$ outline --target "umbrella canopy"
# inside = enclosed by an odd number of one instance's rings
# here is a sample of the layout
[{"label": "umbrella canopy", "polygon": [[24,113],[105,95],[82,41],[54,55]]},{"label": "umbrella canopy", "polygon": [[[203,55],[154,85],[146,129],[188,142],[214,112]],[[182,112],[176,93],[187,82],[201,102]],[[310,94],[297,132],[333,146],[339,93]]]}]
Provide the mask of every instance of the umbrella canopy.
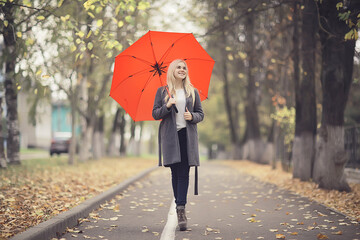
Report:
[{"label": "umbrella canopy", "polygon": [[118,102],[131,117],[135,121],[154,120],[152,116],[152,111],[156,90],[161,86],[166,86],[166,74],[169,64],[176,59],[184,59],[188,66],[188,72],[192,85],[199,90],[201,101],[207,98],[211,74],[215,62],[201,46],[195,38],[192,33],[179,33],[169,32],[149,31],[115,58],[115,64],[110,94],[111,97]]}]

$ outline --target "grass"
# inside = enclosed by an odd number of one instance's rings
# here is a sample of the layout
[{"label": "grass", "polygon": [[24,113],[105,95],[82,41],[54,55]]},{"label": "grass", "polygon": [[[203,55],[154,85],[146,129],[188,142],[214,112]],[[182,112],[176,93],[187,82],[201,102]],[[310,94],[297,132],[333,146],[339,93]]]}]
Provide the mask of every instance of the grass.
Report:
[{"label": "grass", "polygon": [[48,150],[36,148],[21,148],[20,151],[20,153],[26,154],[29,153],[47,153],[48,151]]}]

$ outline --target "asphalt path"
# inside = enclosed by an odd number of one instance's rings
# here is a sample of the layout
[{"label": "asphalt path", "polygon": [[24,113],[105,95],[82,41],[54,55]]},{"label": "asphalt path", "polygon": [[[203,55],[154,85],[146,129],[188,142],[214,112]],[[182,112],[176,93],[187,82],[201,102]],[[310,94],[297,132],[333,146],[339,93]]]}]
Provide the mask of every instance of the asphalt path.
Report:
[{"label": "asphalt path", "polygon": [[191,172],[188,202],[186,208],[188,219],[188,231],[181,232],[178,228],[172,194],[170,178],[170,170],[166,168],[160,168],[141,180],[137,182],[108,202],[103,204],[100,209],[95,210],[85,219],[80,219],[81,224],[74,228],[69,229],[67,233],[61,237],[65,239],[139,239],[184,240],[231,239],[235,240],[254,239],[293,239],[301,240],[328,239],[351,240],[360,239],[360,225],[345,216],[308,199],[278,188],[271,184],[261,182],[252,177],[241,173],[229,167],[214,163],[204,163],[199,169],[199,196],[193,196],[193,172]]}]

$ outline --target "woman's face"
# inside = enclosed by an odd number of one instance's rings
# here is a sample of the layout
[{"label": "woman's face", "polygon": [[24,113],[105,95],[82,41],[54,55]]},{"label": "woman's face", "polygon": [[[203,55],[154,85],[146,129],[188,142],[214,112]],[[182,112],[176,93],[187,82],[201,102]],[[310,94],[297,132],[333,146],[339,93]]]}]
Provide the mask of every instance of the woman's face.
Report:
[{"label": "woman's face", "polygon": [[181,62],[179,62],[176,67],[174,72],[174,76],[176,80],[181,80],[185,79],[185,78],[187,75],[187,69],[185,63]]}]

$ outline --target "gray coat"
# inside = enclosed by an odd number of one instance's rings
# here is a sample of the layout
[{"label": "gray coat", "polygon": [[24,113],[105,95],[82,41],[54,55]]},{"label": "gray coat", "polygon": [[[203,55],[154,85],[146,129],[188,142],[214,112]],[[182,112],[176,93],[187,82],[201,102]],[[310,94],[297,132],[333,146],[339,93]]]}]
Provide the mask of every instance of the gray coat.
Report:
[{"label": "gray coat", "polygon": [[[159,166],[161,166],[161,156],[163,155],[164,160],[163,161],[164,166],[169,166],[172,164],[181,162],[180,148],[176,124],[176,113],[172,106],[169,110],[166,106],[166,103],[164,99],[167,94],[167,90],[163,87],[160,87],[157,91],[155,98],[152,115],[155,120],[162,120],[159,127]],[[197,90],[195,90],[195,100],[194,104],[191,96],[186,99],[186,106],[194,118],[190,121],[186,121],[187,139],[187,149],[189,166],[199,166],[198,134],[197,133],[197,123],[203,120],[204,116],[199,95]]]}]

